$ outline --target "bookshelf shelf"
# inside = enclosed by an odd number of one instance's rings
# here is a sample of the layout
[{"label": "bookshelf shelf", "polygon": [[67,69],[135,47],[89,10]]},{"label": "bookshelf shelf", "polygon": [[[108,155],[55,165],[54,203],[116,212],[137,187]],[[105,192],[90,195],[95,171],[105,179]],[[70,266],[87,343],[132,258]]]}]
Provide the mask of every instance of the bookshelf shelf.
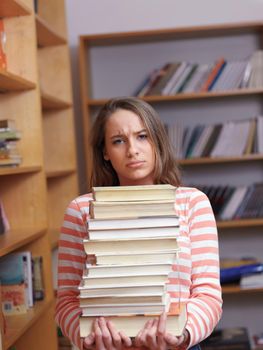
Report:
[{"label": "bookshelf shelf", "polygon": [[27,244],[37,239],[42,236],[46,234],[46,228],[36,228],[32,229],[33,228],[29,229],[13,230],[12,229],[3,235],[0,236],[0,257],[5,255],[17,249],[22,247]]},{"label": "bookshelf shelf", "polygon": [[28,173],[32,173],[41,171],[42,167],[40,166],[24,166],[26,167],[21,166],[19,167],[12,167],[0,168],[0,176],[20,174]]},{"label": "bookshelf shelf", "polygon": [[39,320],[47,309],[51,306],[52,301],[46,301],[37,302],[33,308],[29,309],[27,313],[23,315],[6,317],[7,329],[7,333],[5,337],[4,350],[8,350],[10,346],[16,342],[25,332],[31,328],[33,324]]},{"label": "bookshelf shelf", "polygon": [[222,286],[223,295],[224,294],[244,294],[257,293],[261,293],[263,292],[263,288],[257,288],[243,289],[238,285],[232,284],[230,285],[226,285]]},{"label": "bookshelf shelf", "polygon": [[31,11],[22,1],[18,0],[1,0],[0,5],[0,17],[11,17],[22,16],[31,14]]},{"label": "bookshelf shelf", "polygon": [[[194,93],[190,94],[184,93],[168,96],[146,96],[141,99],[151,103],[163,103],[190,100],[212,99],[215,98],[224,98],[236,96],[261,95],[263,94],[263,89],[239,89],[237,90],[226,91],[220,92],[214,92]],[[97,107],[104,105],[107,101],[107,99],[86,99],[86,106]]]},{"label": "bookshelf shelf", "polygon": [[41,95],[42,109],[44,110],[63,109],[68,108],[72,106],[72,103],[70,102],[64,101],[59,98],[56,97],[45,93],[41,93]]},{"label": "bookshelf shelf", "polygon": [[218,221],[217,223],[217,227],[221,229],[234,228],[251,227],[262,226],[263,224],[263,218],[258,218],[256,219],[248,219],[236,220],[222,221]]},{"label": "bookshelf shelf", "polygon": [[179,164],[184,166],[193,165],[213,164],[222,163],[230,163],[235,162],[233,163],[252,161],[259,161],[263,160],[263,155],[261,154],[248,154],[250,155],[246,155],[239,157],[230,157],[206,158],[199,158],[185,159],[179,160]]},{"label": "bookshelf shelf", "polygon": [[53,178],[66,176],[72,174],[76,172],[77,171],[73,168],[71,169],[58,170],[50,171],[46,172],[46,177],[49,178]]},{"label": "bookshelf shelf", "polygon": [[67,39],[59,34],[43,19],[38,15],[35,15],[36,20],[37,38],[37,42],[39,47],[44,47],[60,45],[65,44],[67,43]]},{"label": "bookshelf shelf", "polygon": [[28,90],[33,89],[37,86],[36,85],[35,83],[15,74],[12,73],[4,70],[0,70],[0,92],[10,92]]}]

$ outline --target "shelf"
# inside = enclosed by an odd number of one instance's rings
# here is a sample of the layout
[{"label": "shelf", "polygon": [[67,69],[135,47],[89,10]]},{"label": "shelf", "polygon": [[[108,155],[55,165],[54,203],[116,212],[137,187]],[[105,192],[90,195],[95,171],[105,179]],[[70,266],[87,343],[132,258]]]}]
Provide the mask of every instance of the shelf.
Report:
[{"label": "shelf", "polygon": [[256,161],[263,160],[263,154],[251,154],[247,155],[244,155],[240,157],[226,157],[210,158],[206,157],[200,158],[182,159],[177,161],[179,164],[184,166],[193,165],[213,164],[222,163],[229,163],[236,162],[234,163],[241,162],[252,161]]},{"label": "shelf", "polygon": [[2,350],[7,350],[11,346],[36,322],[51,305],[53,301],[44,301],[39,302],[38,301],[34,307],[29,309],[26,314],[21,315],[17,316],[11,316],[5,317],[6,323],[7,332],[4,338],[4,349]]},{"label": "shelf", "polygon": [[[183,93],[174,95],[164,96],[147,96],[142,98],[142,100],[152,103],[170,102],[177,101],[191,100],[208,99],[232,97],[246,95],[244,96],[254,95],[258,95],[256,94],[263,95],[263,89],[238,89],[236,90],[217,92],[213,92],[191,93],[192,94],[187,93]],[[86,105],[95,107],[104,105],[109,99],[86,99]]]},{"label": "shelf", "polygon": [[67,39],[57,33],[51,28],[49,24],[37,15],[35,15],[36,21],[37,38],[37,42],[39,47],[45,47],[59,45],[63,44],[67,44]]},{"label": "shelf", "polygon": [[56,229],[52,229],[48,230],[48,233],[50,241],[50,245],[52,250],[57,248],[58,246],[58,242],[60,234],[60,229],[58,228]]},{"label": "shelf", "polygon": [[167,41],[177,39],[188,38],[217,36],[246,33],[262,32],[263,28],[263,24],[262,21],[258,22],[252,21],[254,22],[229,23],[198,26],[180,27],[168,29],[163,29],[140,31],[117,33],[100,34],[90,35],[82,35],[81,40],[88,43],[91,47],[101,46],[105,46],[137,43],[146,42],[154,42],[163,40]]},{"label": "shelf", "polygon": [[23,2],[19,0],[1,0],[0,5],[0,17],[13,17],[20,16],[29,15],[31,14],[31,10],[23,4]]},{"label": "shelf", "polygon": [[0,167],[0,176],[9,175],[21,174],[26,173],[32,173],[41,171],[42,167],[40,166],[28,166],[26,167],[21,166],[17,167]]},{"label": "shelf", "polygon": [[5,255],[31,242],[42,236],[46,233],[46,228],[37,228],[33,229],[32,228],[28,229],[21,229],[11,230],[0,236],[0,257]]},{"label": "shelf", "polygon": [[254,219],[247,219],[237,220],[221,221],[217,221],[217,227],[221,229],[228,228],[235,228],[250,227],[259,226],[263,226],[263,218],[256,218]]},{"label": "shelf", "polygon": [[68,108],[72,106],[72,103],[70,102],[64,101],[58,98],[48,94],[42,92],[41,95],[42,109],[45,110],[63,109]]},{"label": "shelf", "polygon": [[66,176],[72,174],[76,172],[76,170],[74,169],[66,169],[68,170],[63,170],[47,171],[46,173],[46,177],[49,178],[53,178]]},{"label": "shelf", "polygon": [[263,288],[259,288],[241,289],[239,285],[233,284],[229,284],[231,285],[224,285],[222,286],[222,290],[223,294],[239,294],[256,293],[261,293],[263,292]]},{"label": "shelf", "polygon": [[14,74],[4,70],[0,70],[0,92],[11,92],[27,90],[34,89],[37,85],[33,82]]}]

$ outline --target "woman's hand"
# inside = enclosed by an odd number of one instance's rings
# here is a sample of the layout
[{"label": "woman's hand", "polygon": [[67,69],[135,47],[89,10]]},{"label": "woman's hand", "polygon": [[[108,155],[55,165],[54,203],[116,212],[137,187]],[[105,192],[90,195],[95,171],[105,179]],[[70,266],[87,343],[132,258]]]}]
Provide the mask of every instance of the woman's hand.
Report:
[{"label": "woman's hand", "polygon": [[190,340],[188,331],[184,331],[183,335],[178,337],[166,332],[166,322],[167,316],[164,312],[158,319],[154,319],[150,320],[146,323],[144,327],[138,334],[135,339],[135,347],[145,347],[152,350],[162,350],[173,349],[186,348]]},{"label": "woman's hand", "polygon": [[104,317],[99,317],[101,318],[95,320],[93,326],[93,332],[89,336],[85,338],[83,343],[84,349],[108,350],[121,350],[125,348],[130,347],[132,343],[131,339],[122,332],[118,332],[111,321],[106,321]]}]

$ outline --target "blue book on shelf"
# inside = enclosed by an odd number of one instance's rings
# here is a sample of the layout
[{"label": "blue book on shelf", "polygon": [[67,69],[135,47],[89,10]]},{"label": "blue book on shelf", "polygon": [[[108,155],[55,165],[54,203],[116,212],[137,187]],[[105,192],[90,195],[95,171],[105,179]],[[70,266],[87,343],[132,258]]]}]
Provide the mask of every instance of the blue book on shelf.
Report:
[{"label": "blue book on shelf", "polygon": [[2,285],[11,285],[24,283],[24,264],[23,255],[18,253],[18,254],[14,253],[3,257],[0,260],[0,280]]},{"label": "blue book on shelf", "polygon": [[263,263],[256,263],[254,264],[250,264],[232,267],[226,268],[221,268],[220,271],[220,280],[222,284],[225,283],[234,283],[239,282],[239,281],[242,276],[257,273],[262,273],[263,271]]}]

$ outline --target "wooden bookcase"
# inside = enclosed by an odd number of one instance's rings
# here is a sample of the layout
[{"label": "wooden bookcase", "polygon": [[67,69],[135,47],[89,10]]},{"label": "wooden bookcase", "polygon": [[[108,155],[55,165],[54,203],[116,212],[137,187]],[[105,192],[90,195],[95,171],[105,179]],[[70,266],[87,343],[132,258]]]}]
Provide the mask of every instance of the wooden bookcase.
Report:
[{"label": "wooden bookcase", "polygon": [[[250,22],[156,30],[79,36],[79,60],[83,118],[84,148],[86,152],[86,173],[89,178],[92,171],[91,164],[91,152],[89,144],[89,132],[92,121],[99,109],[109,98],[117,96],[131,96],[140,84],[153,69],[161,67],[167,62],[176,61],[185,61],[204,63],[212,62],[222,56],[229,60],[244,59],[256,50],[263,48],[263,22]],[[168,124],[176,120],[183,121],[186,126],[238,119],[244,119],[263,113],[262,93],[263,89],[242,89],[220,92],[215,92],[184,94],[179,94],[172,96],[148,96],[143,98],[155,107],[164,121]],[[250,155],[236,158],[203,158],[184,160],[180,162],[185,183],[214,185],[219,184],[247,184],[262,180],[262,165],[263,155]],[[258,247],[262,244],[262,233],[263,219],[218,222],[220,250],[221,255],[225,257],[242,256],[255,253],[259,258],[263,258]],[[242,325],[249,326],[252,333],[260,331],[259,320],[263,309],[256,304],[261,302],[262,289],[243,292],[238,286],[223,287],[224,305],[224,313],[221,326]],[[246,321],[241,315],[241,307],[246,311]]]},{"label": "wooden bookcase", "polygon": [[[0,117],[14,119],[18,128],[22,133],[19,148],[23,160],[21,166],[0,168],[0,196],[12,229],[0,237],[0,257],[12,252],[30,250],[32,254],[43,256],[45,292],[45,299],[39,302],[24,315],[6,317],[6,333],[3,340],[3,350],[15,346],[17,350],[37,348],[54,350],[58,349],[56,326],[54,320],[54,294],[52,279],[51,252],[57,245],[59,228],[63,218],[63,213],[68,202],[78,194],[76,162],[76,152],[73,117],[69,55],[66,36],[64,1],[59,0],[39,1],[39,11],[37,16],[34,12],[33,0],[2,0],[0,4],[0,17],[4,17],[4,24],[7,37],[6,49],[7,59],[7,71],[0,70]],[[46,56],[50,57],[44,62]],[[52,61],[57,63],[53,66]]]}]

